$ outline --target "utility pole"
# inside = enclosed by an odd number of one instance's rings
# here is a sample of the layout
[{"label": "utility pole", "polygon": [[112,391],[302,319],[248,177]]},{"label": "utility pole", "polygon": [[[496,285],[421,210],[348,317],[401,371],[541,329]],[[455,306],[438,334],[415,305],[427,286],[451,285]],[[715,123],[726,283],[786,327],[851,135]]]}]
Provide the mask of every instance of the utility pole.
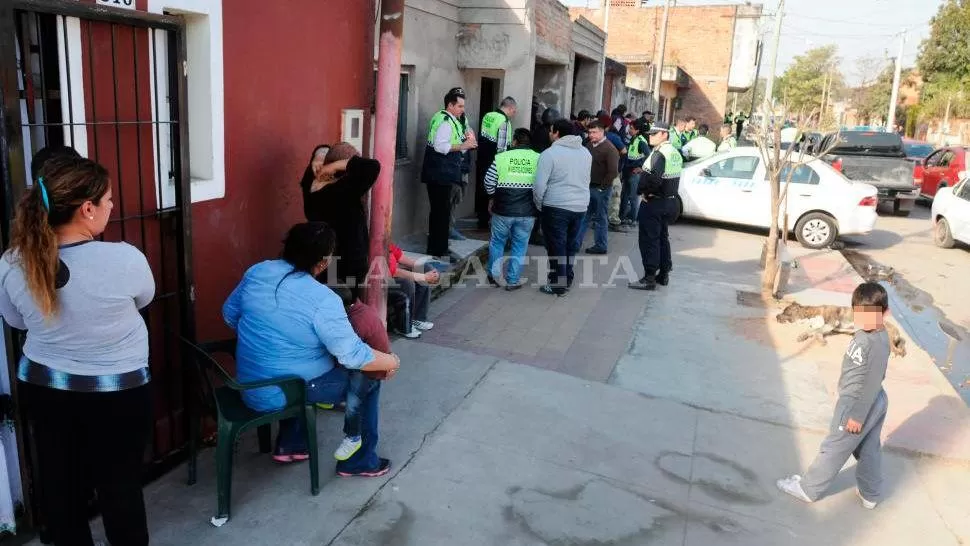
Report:
[{"label": "utility pole", "polygon": [[759,39],[756,51],[756,69],[752,92],[752,98],[751,105],[749,110],[748,117],[752,115],[755,110],[757,90],[760,76],[763,52],[764,45],[763,41]]},{"label": "utility pole", "polygon": [[612,97],[605,96],[606,86],[606,73],[607,47],[609,39],[609,31],[608,31],[610,7],[612,0],[604,0],[604,9],[603,30],[606,35],[601,65],[602,81],[600,87],[600,108],[607,110],[611,110],[612,104]]},{"label": "utility pole", "polygon": [[776,11],[775,20],[775,32],[772,59],[769,72],[763,106],[763,117],[762,124],[765,134],[769,126],[769,117],[773,117],[773,102],[772,98],[773,92],[774,82],[776,75],[778,56],[784,11],[785,0],[779,0],[779,4]]},{"label": "utility pole", "polygon": [[949,133],[949,120],[953,95],[952,93],[948,95],[947,100],[946,108],[942,128],[944,133]]},{"label": "utility pole", "polygon": [[900,37],[900,46],[898,55],[896,60],[893,84],[886,126],[887,132],[894,132],[895,127],[896,113],[899,89],[901,82],[901,78],[902,60],[906,38],[906,31],[904,28]]},{"label": "utility pole", "polygon": [[828,88],[830,74],[828,69],[823,76],[823,84],[821,101],[819,117],[819,122],[821,125],[821,120],[824,114],[825,109],[826,105],[826,96]]},{"label": "utility pole", "polygon": [[659,110],[660,102],[660,96],[665,49],[669,18],[669,10],[671,6],[672,0],[666,0],[664,8],[658,52],[658,58],[654,69],[655,74],[653,94],[657,104],[658,115],[660,114]]},{"label": "utility pole", "polygon": [[[383,128],[397,128],[400,94],[401,57],[403,46],[403,19],[405,4],[404,0],[381,0],[380,8],[378,67],[376,89],[376,126]],[[376,132],[374,155],[382,167],[371,196],[369,255],[369,264],[385,263],[391,234],[396,136],[396,130],[381,130]],[[380,267],[375,274],[367,274],[365,298],[368,304],[375,307],[380,317],[386,317],[386,290],[384,286],[386,267]]]}]

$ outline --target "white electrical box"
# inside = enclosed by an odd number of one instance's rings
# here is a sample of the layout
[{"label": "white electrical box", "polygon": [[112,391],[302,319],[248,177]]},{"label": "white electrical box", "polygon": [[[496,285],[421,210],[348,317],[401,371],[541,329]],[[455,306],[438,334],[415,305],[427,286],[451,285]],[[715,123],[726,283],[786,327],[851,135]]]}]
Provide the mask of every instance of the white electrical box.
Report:
[{"label": "white electrical box", "polygon": [[360,109],[342,109],[342,125],[341,140],[354,146],[361,154],[364,150],[363,132],[364,114],[364,110]]}]

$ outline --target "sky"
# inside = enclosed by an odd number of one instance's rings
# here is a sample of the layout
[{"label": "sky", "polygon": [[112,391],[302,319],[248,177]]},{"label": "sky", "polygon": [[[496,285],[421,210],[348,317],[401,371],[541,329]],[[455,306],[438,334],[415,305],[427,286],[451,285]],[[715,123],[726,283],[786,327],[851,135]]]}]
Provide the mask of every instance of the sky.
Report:
[{"label": "sky", "polygon": [[[884,58],[887,63],[899,53],[899,35],[903,29],[907,29],[902,66],[909,67],[915,65],[919,44],[929,33],[929,22],[944,0],[786,0],[784,21],[778,59],[779,75],[793,58],[811,48],[834,44],[838,47],[842,71],[849,85],[859,84],[863,75],[856,61],[861,58]],[[744,4],[743,0],[677,0],[678,5]],[[595,7],[603,4],[603,0],[561,0],[565,5]],[[774,27],[773,18],[765,17],[762,21],[763,32],[770,45]],[[762,0],[765,13],[774,15],[779,0]],[[663,6],[663,0],[651,0],[650,5]],[[771,56],[764,58],[763,74]],[[766,53],[770,56],[770,46],[766,46]]]}]

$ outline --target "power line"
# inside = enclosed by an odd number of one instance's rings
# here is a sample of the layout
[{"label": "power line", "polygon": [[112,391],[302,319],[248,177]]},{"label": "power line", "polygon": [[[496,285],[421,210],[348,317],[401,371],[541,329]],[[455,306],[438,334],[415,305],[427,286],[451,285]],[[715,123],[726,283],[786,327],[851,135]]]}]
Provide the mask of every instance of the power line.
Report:
[{"label": "power line", "polygon": [[844,38],[848,39],[855,38],[869,38],[867,39],[877,38],[894,37],[899,35],[900,32],[880,34],[841,34],[819,33],[813,30],[792,26],[786,23],[786,28],[801,34],[805,35],[835,38]]},{"label": "power line", "polygon": [[[793,13],[789,13],[790,16],[796,19],[804,19],[830,23],[860,25],[860,20],[845,20],[825,18],[804,15]],[[869,27],[885,27],[898,28],[899,24],[875,23],[867,23],[861,23]]]}]

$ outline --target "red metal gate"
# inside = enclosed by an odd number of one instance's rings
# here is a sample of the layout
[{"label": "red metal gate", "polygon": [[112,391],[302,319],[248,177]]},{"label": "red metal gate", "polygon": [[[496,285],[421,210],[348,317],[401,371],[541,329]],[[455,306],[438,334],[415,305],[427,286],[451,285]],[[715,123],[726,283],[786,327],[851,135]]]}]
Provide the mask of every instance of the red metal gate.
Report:
[{"label": "red metal gate", "polygon": [[[150,337],[150,365],[155,413],[153,441],[146,459],[154,475],[174,462],[187,442],[189,393],[178,342],[173,342],[173,332],[194,338],[186,84],[186,39],[184,22],[178,17],[107,8],[68,0],[13,0],[0,7],[0,92],[3,102],[0,153],[3,183],[3,243],[6,248],[13,207],[31,181],[29,157],[43,146],[68,145],[109,169],[116,206],[102,239],[128,242],[145,253],[154,274],[157,288],[155,300],[143,311]],[[16,332],[8,331],[8,359],[13,370],[21,344]],[[21,420],[18,435],[24,460],[29,460],[30,442]],[[29,493],[30,473],[24,473],[25,493]]]}]

